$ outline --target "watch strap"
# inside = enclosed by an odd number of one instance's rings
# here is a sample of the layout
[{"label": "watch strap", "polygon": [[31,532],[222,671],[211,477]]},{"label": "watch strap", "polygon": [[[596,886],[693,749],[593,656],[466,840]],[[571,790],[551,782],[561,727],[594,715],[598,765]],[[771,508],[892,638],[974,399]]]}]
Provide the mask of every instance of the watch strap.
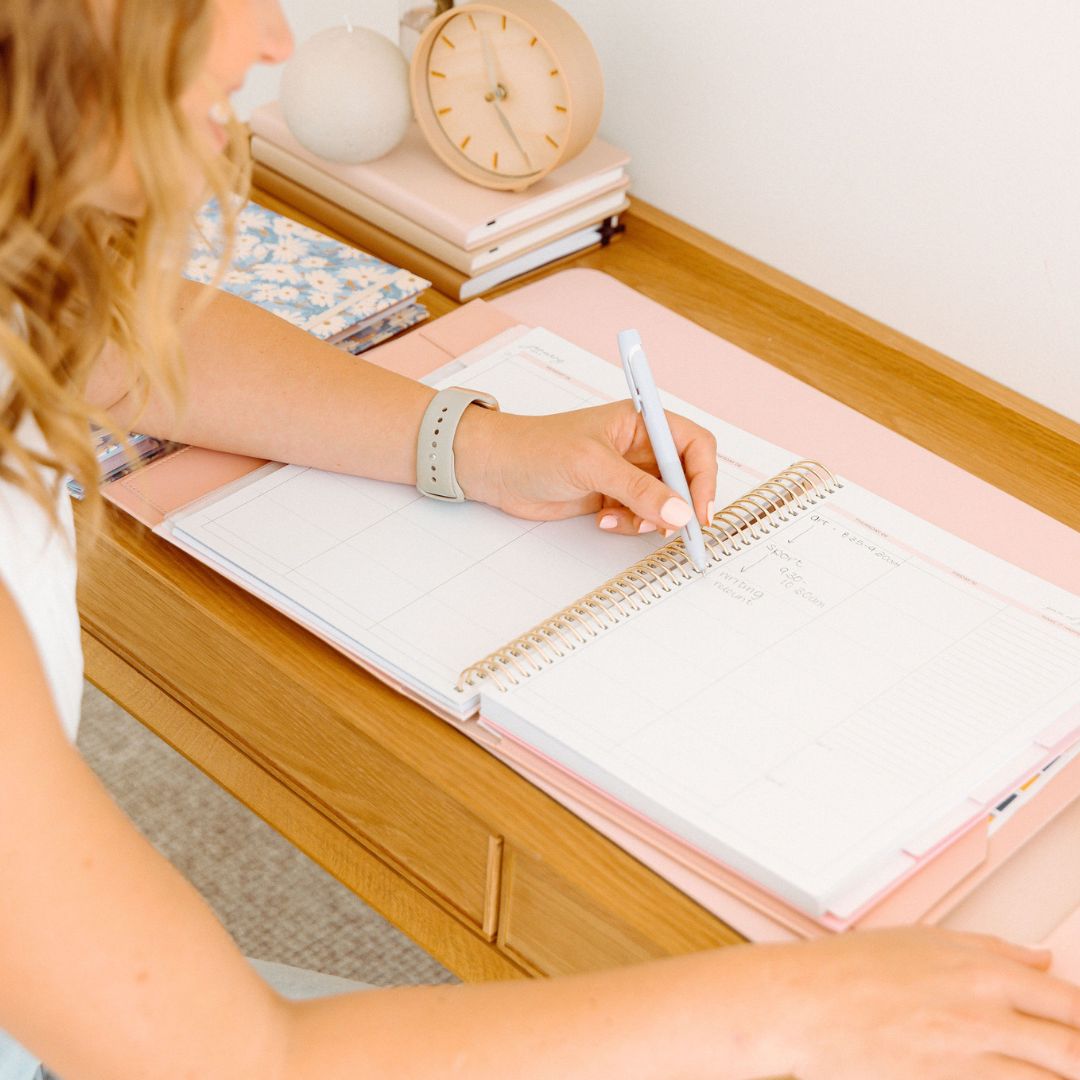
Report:
[{"label": "watch strap", "polygon": [[424,496],[445,501],[465,502],[465,496],[456,478],[453,443],[461,417],[470,405],[477,404],[490,409],[498,410],[498,403],[492,395],[456,386],[437,392],[426,409],[421,420],[417,443],[416,487]]}]

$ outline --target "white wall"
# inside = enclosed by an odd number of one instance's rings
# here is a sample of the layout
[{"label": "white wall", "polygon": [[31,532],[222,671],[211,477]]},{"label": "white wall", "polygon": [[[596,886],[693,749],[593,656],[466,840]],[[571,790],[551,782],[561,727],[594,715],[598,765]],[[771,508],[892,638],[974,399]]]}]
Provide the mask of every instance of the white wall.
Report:
[{"label": "white wall", "polygon": [[[1080,4],[1068,0],[560,0],[587,30],[600,53],[608,89],[602,133],[632,154],[633,191],[678,217],[1079,421],[1080,412]],[[344,16],[393,36],[398,0],[284,0],[299,39]],[[241,98],[242,107],[273,93],[272,82],[262,72]]]}]

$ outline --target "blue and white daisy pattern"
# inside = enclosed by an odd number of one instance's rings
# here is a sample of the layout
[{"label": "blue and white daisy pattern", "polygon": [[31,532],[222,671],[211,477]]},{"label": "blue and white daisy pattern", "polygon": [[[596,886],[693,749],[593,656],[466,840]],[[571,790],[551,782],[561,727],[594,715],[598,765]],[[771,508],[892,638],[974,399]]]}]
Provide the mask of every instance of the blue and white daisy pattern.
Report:
[{"label": "blue and white daisy pattern", "polygon": [[[249,203],[239,212],[231,266],[219,284],[222,289],[258,304],[321,339],[336,344],[352,337],[350,352],[362,341],[364,349],[426,316],[426,309],[417,304],[417,311],[404,312],[430,283],[414,274],[351,247],[255,203]],[[192,281],[211,283],[217,274],[222,250],[222,232],[219,207],[213,199],[201,209],[185,274]]]}]

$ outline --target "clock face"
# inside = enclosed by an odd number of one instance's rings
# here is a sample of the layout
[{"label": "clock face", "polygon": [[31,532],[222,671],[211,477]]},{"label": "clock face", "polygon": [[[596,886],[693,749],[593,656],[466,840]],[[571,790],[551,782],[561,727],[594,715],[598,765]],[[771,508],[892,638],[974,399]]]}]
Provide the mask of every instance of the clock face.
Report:
[{"label": "clock face", "polygon": [[455,154],[495,178],[526,180],[547,171],[561,157],[569,129],[569,97],[567,84],[555,58],[535,32],[514,16],[469,5],[443,24],[426,57],[424,76],[432,117]]}]

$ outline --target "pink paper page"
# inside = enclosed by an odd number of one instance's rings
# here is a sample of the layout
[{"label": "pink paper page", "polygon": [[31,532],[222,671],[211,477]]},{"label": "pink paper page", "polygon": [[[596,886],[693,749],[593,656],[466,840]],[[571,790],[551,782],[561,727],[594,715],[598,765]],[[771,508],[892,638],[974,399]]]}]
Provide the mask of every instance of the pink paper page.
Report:
[{"label": "pink paper page", "polygon": [[187,446],[104,486],[102,490],[104,497],[126,511],[142,523],[152,527],[158,525],[169,512],[237,479],[267,464],[264,460],[191,446]]},{"label": "pink paper page", "polygon": [[599,271],[570,268],[489,302],[518,321],[545,327],[617,365],[616,331],[626,328],[639,329],[660,387],[729,422],[804,457],[821,461],[842,476],[966,540],[1065,589],[1080,593],[1080,534],[1075,531],[701,327]]}]

